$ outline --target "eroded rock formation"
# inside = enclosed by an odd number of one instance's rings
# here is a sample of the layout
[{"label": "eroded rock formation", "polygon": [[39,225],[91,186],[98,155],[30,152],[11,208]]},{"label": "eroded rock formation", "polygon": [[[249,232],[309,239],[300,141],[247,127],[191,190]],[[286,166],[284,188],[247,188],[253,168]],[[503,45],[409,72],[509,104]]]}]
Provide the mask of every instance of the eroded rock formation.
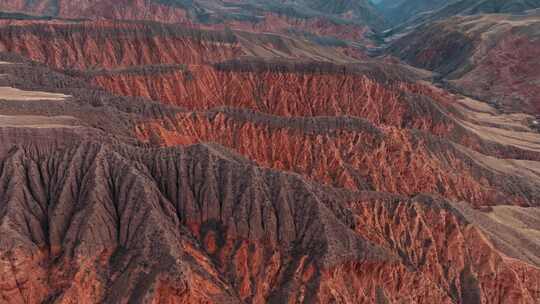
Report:
[{"label": "eroded rock formation", "polygon": [[517,16],[511,15],[482,15],[466,17],[455,17],[437,22],[424,24],[404,37],[395,41],[390,47],[389,52],[414,65],[438,72],[445,83],[450,87],[464,94],[478,98],[499,108],[511,112],[537,114],[540,103],[537,80],[539,76],[538,53],[540,49],[538,38],[540,25],[538,11],[531,11],[527,14]]},{"label": "eroded rock formation", "polygon": [[[0,303],[511,303],[534,303],[540,299],[539,213],[540,195],[540,136],[526,123],[532,118],[525,114],[509,114],[431,84],[432,74],[387,60],[349,56],[350,48],[272,34],[259,35],[238,31],[201,30],[186,26],[134,22],[42,20],[14,20],[2,23],[0,39],[0,54],[0,274]],[[312,3],[315,8],[339,13],[339,8]]]}]

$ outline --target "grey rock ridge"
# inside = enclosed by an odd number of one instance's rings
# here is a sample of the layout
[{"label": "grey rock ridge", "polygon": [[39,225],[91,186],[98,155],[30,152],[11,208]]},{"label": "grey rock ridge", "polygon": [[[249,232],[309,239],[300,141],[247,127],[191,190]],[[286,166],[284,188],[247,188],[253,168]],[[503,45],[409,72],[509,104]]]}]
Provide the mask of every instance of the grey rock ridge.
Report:
[{"label": "grey rock ridge", "polygon": [[[2,164],[2,242],[3,286],[2,298],[13,303],[39,302],[49,298],[58,302],[78,294],[80,301],[139,302],[146,298],[157,296],[161,284],[174,285],[179,297],[220,301],[240,302],[238,294],[228,281],[242,281],[233,270],[225,281],[212,260],[212,252],[223,246],[233,246],[227,254],[235,255],[241,242],[259,246],[261,258],[278,255],[277,263],[286,267],[278,272],[273,292],[278,296],[282,285],[294,284],[285,273],[299,267],[292,257],[305,255],[319,267],[335,265],[348,259],[385,260],[386,252],[351,232],[352,218],[339,204],[342,198],[320,197],[311,185],[297,176],[259,169],[239,157],[217,147],[198,145],[182,149],[147,150],[92,142],[66,140],[61,143],[33,145],[3,143]],[[272,266],[262,264],[260,271]]]}]

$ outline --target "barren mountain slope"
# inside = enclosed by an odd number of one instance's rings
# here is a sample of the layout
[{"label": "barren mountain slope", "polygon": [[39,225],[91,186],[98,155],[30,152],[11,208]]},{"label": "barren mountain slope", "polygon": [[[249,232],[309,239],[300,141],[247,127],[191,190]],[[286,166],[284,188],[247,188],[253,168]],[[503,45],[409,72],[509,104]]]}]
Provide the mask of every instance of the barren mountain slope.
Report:
[{"label": "barren mountain slope", "polygon": [[[534,118],[526,114],[506,114],[488,105],[433,86],[431,73],[388,60],[362,58],[345,46],[312,39],[294,39],[286,35],[195,29],[191,26],[120,21],[8,20],[0,25],[0,50],[14,53],[0,53],[0,297],[2,303],[502,303],[534,303],[540,300],[540,257],[536,240],[540,227],[534,217],[540,209],[540,134],[528,125]],[[320,10],[341,7],[315,7]]]},{"label": "barren mountain slope", "polygon": [[[147,100],[111,96],[104,92],[89,90],[84,82],[55,73],[40,66],[14,62],[0,67],[5,76],[2,85],[26,90],[66,94],[66,100],[2,100],[2,113],[6,116],[23,118],[32,125],[3,123],[0,127],[2,146],[0,150],[2,191],[0,226],[5,237],[0,244],[3,268],[0,277],[0,297],[10,303],[53,301],[60,303],[212,302],[216,303],[315,302],[367,303],[402,300],[428,304],[434,299],[443,303],[475,301],[528,303],[538,298],[537,287],[539,274],[534,253],[526,259],[504,254],[493,246],[497,240],[510,240],[498,236],[497,228],[468,220],[470,212],[484,215],[485,211],[467,211],[467,217],[445,200],[424,195],[407,197],[379,192],[353,192],[325,187],[309,181],[299,175],[255,167],[251,161],[215,145],[203,144],[162,149],[137,147],[142,144],[126,139],[137,131],[138,122],[167,110]],[[300,125],[291,118],[278,124],[303,132],[319,132],[333,128],[321,118]],[[276,119],[249,114],[238,122],[248,119],[271,128]],[[363,132],[381,133],[366,122],[360,122]],[[359,127],[337,124],[339,135]],[[113,114],[117,121],[98,120]],[[533,223],[526,223],[530,229],[540,229]],[[24,73],[25,68],[33,70],[34,74]],[[501,281],[493,281],[494,272]],[[9,56],[3,59],[14,61],[15,57]]]},{"label": "barren mountain slope", "polygon": [[392,43],[389,52],[416,66],[439,72],[449,86],[467,95],[474,96],[503,109],[514,112],[526,112],[538,115],[540,102],[538,98],[540,94],[538,82],[540,68],[538,59],[539,54],[540,16],[537,12],[524,16],[498,15],[484,15],[469,17],[456,17],[423,26]]},{"label": "barren mountain slope", "polygon": [[244,32],[205,30],[183,26],[141,22],[124,22],[106,21],[96,22],[18,21],[0,25],[0,51],[18,53],[37,61],[46,63],[51,66],[64,69],[115,69],[154,64],[197,64],[219,62],[241,56],[256,56],[268,58],[307,59],[325,61],[347,62],[362,55],[359,49],[340,43],[333,44],[306,39],[293,39],[287,36],[271,34],[255,34]]},{"label": "barren mountain slope", "polygon": [[[470,16],[486,14],[511,14],[518,15],[525,14],[530,11],[540,8],[540,0],[452,0],[435,6],[434,9],[411,17],[402,24],[399,25],[398,28],[404,28],[417,25],[439,21],[457,16]],[[405,9],[408,5],[404,5]]]},{"label": "barren mountain slope", "polygon": [[381,29],[385,22],[368,0],[347,0],[335,2],[298,0],[292,1],[273,1],[251,0],[234,1],[208,0],[123,0],[119,1],[103,0],[37,0],[5,0],[0,3],[0,11],[23,13],[36,16],[47,16],[57,18],[86,19],[97,20],[140,20],[170,23],[182,23],[215,28],[224,28],[228,27],[258,32],[274,32],[285,33],[291,31],[297,31],[353,41],[366,41],[364,34],[374,29]]}]

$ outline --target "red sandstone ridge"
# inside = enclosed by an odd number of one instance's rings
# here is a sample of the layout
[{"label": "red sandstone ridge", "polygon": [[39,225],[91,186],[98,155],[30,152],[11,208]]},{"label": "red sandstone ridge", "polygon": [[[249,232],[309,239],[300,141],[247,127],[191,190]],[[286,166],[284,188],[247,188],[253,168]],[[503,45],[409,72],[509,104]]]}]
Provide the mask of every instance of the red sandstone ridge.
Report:
[{"label": "red sandstone ridge", "polygon": [[[369,26],[350,23],[342,23],[333,21],[323,17],[316,17],[308,19],[298,18],[291,16],[267,13],[261,21],[255,23],[242,21],[230,21],[223,25],[223,27],[228,27],[239,30],[244,30],[254,32],[268,32],[289,34],[293,33],[302,34],[310,34],[328,38],[325,39],[330,42],[340,42],[336,39],[347,41],[361,42],[363,46],[369,46],[373,44],[366,35],[370,32]],[[214,28],[220,28],[220,26],[211,26]],[[329,39],[330,37],[335,39]]]},{"label": "red sandstone ridge", "polygon": [[[34,24],[7,26],[2,28],[0,49],[4,51],[20,53],[34,60],[44,62],[52,66],[63,68],[88,69],[100,67],[111,68],[116,68],[147,64],[188,63],[197,63],[219,61],[236,57],[243,53],[235,37],[222,32],[208,31],[162,25],[101,22],[96,23],[58,24]],[[54,42],[51,46],[50,37],[55,37]]]},{"label": "red sandstone ridge", "polygon": [[134,0],[136,1],[123,0],[114,2],[101,0],[97,1],[71,1],[65,0],[53,1],[47,0],[43,1],[9,0],[3,1],[0,5],[0,9],[5,11],[22,12],[29,13],[35,15],[43,15],[67,18],[90,18],[151,20],[165,22],[176,22],[187,21],[187,13],[184,8],[159,4],[159,1],[145,0]]},{"label": "red sandstone ridge", "polygon": [[[121,21],[30,20],[3,21],[0,31],[0,54],[0,303],[284,303],[534,303],[540,300],[540,135],[528,125],[531,116],[521,113],[508,114],[486,104],[430,84],[432,74],[400,63],[349,56],[347,46],[284,35],[196,29],[191,26]],[[353,17],[360,2],[304,1],[311,9]]]},{"label": "red sandstone ridge", "polygon": [[[473,226],[448,203],[425,197],[409,199],[374,193],[349,194],[308,184],[297,176],[255,168],[236,156],[215,147],[200,145],[184,149],[146,150],[87,143],[75,148],[41,145],[10,149],[10,155],[3,155],[3,177],[8,173],[12,177],[3,192],[2,234],[10,236],[2,241],[2,263],[8,266],[0,280],[1,296],[11,303],[38,302],[51,298],[62,301],[123,303],[145,300],[172,302],[241,302],[264,303],[269,301],[324,302],[368,303],[402,299],[422,303],[436,299],[443,303],[475,301],[528,303],[537,296],[538,267],[505,257],[494,249],[479,226]],[[18,200],[28,195],[33,197],[34,212]],[[502,284],[495,289],[492,274],[496,273]],[[80,202],[80,208],[72,204],[74,200]]]},{"label": "red sandstone ridge", "polygon": [[210,28],[229,28],[259,32],[289,33],[293,31],[328,37],[332,40],[341,39],[350,42],[362,42],[367,45],[372,43],[365,34],[371,33],[373,29],[380,29],[384,22],[369,1],[363,0],[343,1],[333,6],[323,1],[285,1],[278,4],[260,0],[236,1],[196,0],[192,1],[130,0],[113,1],[109,0],[100,0],[96,1],[78,0],[73,1],[61,0],[54,1],[48,0],[29,1],[25,0],[5,0],[0,5],[0,10],[9,12],[22,13],[39,16],[49,16],[57,18],[87,19],[96,20],[131,20],[194,24]]},{"label": "red sandstone ridge", "polygon": [[484,124],[488,123],[469,116],[474,115],[475,111],[464,113],[468,106],[457,96],[417,81],[423,76],[400,66],[374,61],[365,61],[344,65],[316,62],[295,63],[279,61],[249,60],[244,59],[203,66],[151,66],[113,71],[100,71],[89,73],[76,74],[111,92],[126,96],[139,96],[193,110],[206,110],[222,106],[243,108],[280,116],[339,116],[343,115],[361,117],[378,126],[388,125],[403,128],[415,128],[440,136],[446,136],[456,142],[485,154],[498,157],[536,160],[540,159],[540,154],[521,145],[506,145],[487,133],[497,133],[499,129],[485,130]]},{"label": "red sandstone ridge", "polygon": [[[225,105],[248,108],[278,115],[291,116],[343,115],[365,116],[377,123],[392,121],[396,124],[400,124],[404,110],[399,100],[399,83],[387,87],[359,73],[326,72],[322,65],[322,73],[295,71],[294,67],[289,71],[271,70],[253,71],[247,62],[246,71],[236,71],[227,65],[209,66],[189,66],[184,69],[169,70],[141,73],[98,74],[92,77],[94,83],[112,92],[128,96],[140,96],[191,109],[209,109],[213,107]],[[276,88],[271,84],[280,82],[285,84]],[[385,99],[384,111],[378,103]],[[317,63],[305,63],[305,68]],[[364,104],[355,103],[356,100],[364,100]],[[239,62],[240,67],[245,63]],[[280,66],[276,61],[275,66]]]},{"label": "red sandstone ridge", "polygon": [[316,181],[336,187],[358,190],[372,190],[412,195],[423,192],[439,194],[453,200],[464,200],[476,205],[498,204],[504,196],[508,203],[533,204],[540,199],[540,193],[536,190],[540,185],[540,179],[536,180],[524,192],[535,193],[533,197],[511,197],[516,188],[527,187],[525,183],[511,181],[514,177],[504,181],[494,167],[488,169],[484,167],[483,158],[476,160],[446,142],[434,139],[430,136],[388,127],[379,129],[365,121],[352,118],[280,118],[256,114],[252,112],[225,109],[207,113],[191,113],[181,114],[159,123],[148,123],[138,127],[139,137],[146,141],[168,145],[214,142],[233,149],[262,166],[299,173]]},{"label": "red sandstone ridge", "polygon": [[[471,217],[464,218],[462,212],[468,213],[468,211],[458,210],[455,206],[440,204],[428,197],[417,197],[414,202],[400,202],[388,203],[384,198],[371,196],[372,202],[361,200],[353,205],[353,213],[359,224],[356,228],[363,236],[377,244],[385,244],[406,260],[409,267],[425,275],[426,280],[435,282],[440,286],[449,286],[451,302],[464,303],[534,303],[538,293],[537,278],[539,269],[499,253],[493,252],[491,243],[485,236],[483,227],[465,224],[473,218],[481,217],[480,212],[472,212]],[[493,275],[499,278],[506,278],[494,286]],[[452,264],[451,270],[442,266],[446,263]],[[501,236],[492,236],[491,242]]]},{"label": "red sandstone ridge", "polygon": [[46,63],[51,66],[64,69],[92,70],[101,68],[114,69],[155,64],[199,64],[219,62],[243,56],[284,57],[290,59],[305,59],[344,62],[354,61],[353,57],[362,57],[358,50],[345,45],[321,45],[305,39],[294,39],[284,36],[268,34],[261,35],[241,32],[206,30],[185,26],[145,23],[103,21],[99,22],[38,22],[11,23],[0,27],[0,51],[19,53],[36,61]]}]

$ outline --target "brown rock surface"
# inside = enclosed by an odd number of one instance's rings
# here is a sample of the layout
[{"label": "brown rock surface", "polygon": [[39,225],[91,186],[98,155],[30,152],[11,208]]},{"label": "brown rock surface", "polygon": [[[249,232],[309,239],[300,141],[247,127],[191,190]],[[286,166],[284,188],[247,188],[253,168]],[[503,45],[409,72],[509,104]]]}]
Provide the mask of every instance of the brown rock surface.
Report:
[{"label": "brown rock surface", "polygon": [[[0,53],[0,88],[0,112],[0,302],[21,303],[534,303],[540,300],[539,223],[536,218],[540,202],[540,135],[528,126],[526,114],[505,114],[490,106],[427,84],[430,74],[406,66],[375,60],[356,60],[335,49],[308,42],[295,43],[285,36],[199,30],[184,27],[133,22],[108,22],[20,21],[2,26],[1,47],[19,54]],[[54,47],[46,46],[53,36]]]},{"label": "brown rock surface", "polygon": [[539,11],[531,11],[526,15],[481,15],[466,17],[455,17],[432,23],[425,24],[394,42],[390,48],[390,53],[397,56],[414,65],[441,73],[445,83],[452,88],[466,95],[478,98],[508,112],[538,114],[539,106],[540,86],[538,82],[540,67],[537,59],[540,55],[539,51],[540,15]]},{"label": "brown rock surface", "polygon": [[341,1],[334,6],[326,1],[291,1],[271,2],[259,0],[226,1],[210,0],[192,0],[188,1],[166,0],[123,0],[119,1],[103,0],[5,0],[0,5],[0,12],[29,14],[24,18],[60,18],[76,20],[84,19],[93,20],[125,20],[152,21],[173,24],[180,23],[199,27],[219,29],[233,29],[261,33],[269,32],[286,34],[295,33],[302,35],[306,34],[314,38],[321,37],[325,40],[348,44],[356,44],[360,42],[366,46],[374,44],[369,36],[373,29],[382,29],[384,22],[368,0]]}]

